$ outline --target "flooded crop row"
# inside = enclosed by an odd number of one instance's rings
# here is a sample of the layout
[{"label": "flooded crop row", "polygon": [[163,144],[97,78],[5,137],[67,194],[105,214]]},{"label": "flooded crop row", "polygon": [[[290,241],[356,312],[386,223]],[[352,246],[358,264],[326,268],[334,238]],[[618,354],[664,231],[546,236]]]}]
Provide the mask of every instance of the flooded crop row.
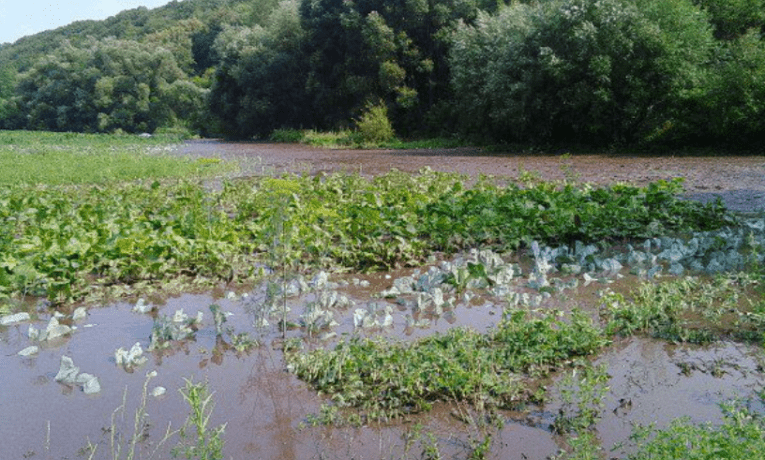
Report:
[{"label": "flooded crop row", "polygon": [[[549,390],[543,400],[496,412],[500,423],[486,421],[484,414],[464,402],[436,402],[431,410],[386,422],[371,421],[341,426],[314,424],[330,400],[288,372],[283,353],[284,340],[299,339],[307,349],[332,348],[338,341],[356,337],[385,337],[393,342],[412,341],[461,326],[484,333],[497,325],[506,309],[582,309],[596,316],[602,305],[602,292],[626,292],[645,280],[662,280],[695,270],[705,276],[760,260],[748,245],[762,244],[764,221],[751,220],[742,230],[723,235],[701,234],[685,239],[653,239],[639,246],[608,250],[595,246],[547,248],[535,244],[523,253],[502,255],[486,250],[468,252],[449,259],[436,255],[423,267],[369,275],[317,273],[278,279],[250,291],[195,294],[94,307],[58,317],[41,305],[36,316],[6,317],[0,332],[0,374],[4,385],[0,397],[0,458],[115,458],[112,438],[124,444],[136,431],[134,416],[146,387],[146,424],[139,424],[141,459],[158,449],[159,458],[167,458],[173,443],[158,445],[164,432],[182,427],[188,410],[179,391],[186,379],[207,384],[216,402],[210,425],[225,424],[225,458],[418,458],[436,450],[446,458],[466,458],[491,431],[489,458],[518,459],[548,458],[558,453],[566,442],[555,427],[567,409],[562,382],[571,371],[562,368],[536,383]],[[760,347],[722,340],[705,346],[676,344],[644,337],[621,338],[590,360],[596,365],[604,365],[608,378],[594,431],[599,441],[616,456],[630,452],[633,424],[665,424],[682,415],[694,422],[719,421],[721,403],[739,398],[757,412],[763,412],[758,395],[763,386],[762,355]]]}]

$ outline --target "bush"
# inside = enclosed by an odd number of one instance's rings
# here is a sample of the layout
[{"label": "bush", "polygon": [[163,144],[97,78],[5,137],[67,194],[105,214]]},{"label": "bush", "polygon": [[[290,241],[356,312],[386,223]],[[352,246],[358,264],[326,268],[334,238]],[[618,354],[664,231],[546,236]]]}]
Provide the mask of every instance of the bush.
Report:
[{"label": "bush", "polygon": [[286,143],[298,143],[302,142],[305,138],[303,131],[295,129],[275,129],[271,134],[268,139],[273,142]]},{"label": "bush", "polygon": [[388,111],[384,103],[381,102],[375,105],[368,105],[366,110],[356,122],[359,136],[359,142],[365,144],[377,144],[391,140],[395,135],[394,131],[388,117]]}]

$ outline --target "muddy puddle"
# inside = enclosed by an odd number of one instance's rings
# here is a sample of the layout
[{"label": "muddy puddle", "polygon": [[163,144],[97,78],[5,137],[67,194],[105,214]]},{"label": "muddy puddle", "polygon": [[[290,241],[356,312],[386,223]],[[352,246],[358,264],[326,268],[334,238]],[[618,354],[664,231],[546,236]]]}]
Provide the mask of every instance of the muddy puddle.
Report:
[{"label": "muddy puddle", "polygon": [[[27,357],[16,354],[33,343],[28,337],[29,328],[45,329],[50,313],[44,310],[30,320],[0,328],[0,374],[3,380],[0,395],[0,459],[42,458],[47,459],[88,458],[87,444],[98,445],[94,458],[112,459],[109,442],[112,432],[127,439],[133,434],[133,417],[140,404],[147,373],[157,371],[146,387],[149,394],[158,386],[168,390],[163,396],[147,396],[145,408],[150,425],[142,433],[139,459],[158,449],[155,458],[168,458],[177,438],[158,446],[167,427],[179,429],[189,411],[179,392],[186,379],[207,383],[214,394],[215,406],[210,426],[226,423],[224,458],[301,459],[379,459],[420,458],[423,452],[435,446],[444,458],[465,459],[489,429],[493,435],[489,459],[545,459],[558,453],[564,442],[551,428],[563,405],[558,388],[564,374],[554,376],[546,383],[550,389],[548,402],[516,412],[500,412],[502,429],[486,427],[467,405],[437,403],[432,411],[393,423],[354,427],[312,426],[310,416],[319,413],[323,398],[285,370],[279,324],[282,308],[287,305],[287,337],[303,338],[309,347],[331,347],[339,338],[382,335],[392,340],[411,340],[462,325],[482,332],[495,326],[510,303],[526,308],[597,308],[601,290],[627,291],[643,279],[625,269],[592,276],[551,271],[545,280],[551,288],[539,290],[541,257],[502,258],[490,252],[476,251],[448,260],[433,260],[423,267],[369,275],[327,275],[322,273],[275,283],[278,295],[269,297],[269,286],[238,293],[188,294],[151,303],[147,313],[134,312],[135,302],[89,308],[86,318],[60,321],[74,328],[69,335],[36,343],[40,351]],[[606,365],[609,381],[596,433],[606,450],[624,444],[609,454],[616,457],[630,452],[629,437],[634,423],[664,426],[677,417],[688,416],[693,422],[721,421],[720,404],[731,400],[758,401],[763,382],[761,349],[729,342],[700,347],[634,337],[616,342],[593,360]],[[127,371],[116,363],[115,350],[139,344],[147,350],[157,319],[173,317],[180,309],[190,319],[203,314],[188,339],[169,342],[167,347],[144,353],[148,360]],[[457,273],[470,261],[483,263],[497,283],[490,285],[463,283],[463,290],[451,289],[443,281],[448,273]],[[97,376],[101,391],[87,395],[80,385],[56,382],[63,355],[69,357],[82,372]],[[236,352],[232,337],[243,332],[262,345],[245,352]],[[210,306],[216,304],[226,316],[223,335],[218,336]],[[750,404],[755,411],[765,412],[758,403]]]}]

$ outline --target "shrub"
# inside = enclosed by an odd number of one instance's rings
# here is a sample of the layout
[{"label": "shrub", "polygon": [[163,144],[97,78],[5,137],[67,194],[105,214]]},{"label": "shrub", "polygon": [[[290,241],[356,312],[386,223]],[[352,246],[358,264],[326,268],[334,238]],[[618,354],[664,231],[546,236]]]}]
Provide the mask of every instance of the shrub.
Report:
[{"label": "shrub", "polygon": [[357,121],[357,125],[360,143],[371,144],[375,144],[391,140],[395,136],[394,131],[388,117],[388,111],[384,103],[381,102],[375,105],[368,105],[366,110]]}]

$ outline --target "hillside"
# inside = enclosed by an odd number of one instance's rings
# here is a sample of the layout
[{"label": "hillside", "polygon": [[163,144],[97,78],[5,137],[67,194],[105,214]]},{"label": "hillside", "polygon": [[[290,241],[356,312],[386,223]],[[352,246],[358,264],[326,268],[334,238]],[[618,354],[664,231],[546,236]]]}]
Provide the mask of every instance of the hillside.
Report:
[{"label": "hillside", "polygon": [[123,11],[116,15],[100,21],[93,20],[77,21],[66,26],[22,38],[14,43],[0,45],[0,66],[11,62],[20,71],[26,71],[38,58],[56,50],[64,39],[75,45],[83,43],[89,36],[100,40],[108,37],[141,41],[149,35],[173,28],[179,23],[193,18],[204,24],[207,30],[218,28],[223,24],[251,26],[263,20],[278,2],[274,0],[255,1],[251,0],[184,0],[180,2],[173,1],[164,6],[153,9],[142,7]]},{"label": "hillside", "polygon": [[139,132],[167,129],[240,138],[264,137],[278,129],[356,130],[361,120],[369,126],[387,126],[384,131],[363,136],[458,136],[477,143],[516,143],[542,145],[629,146],[723,145],[734,149],[762,150],[761,140],[765,134],[765,0],[564,0],[510,2],[493,0],[184,0],[151,10],[137,7],[102,21],[81,21],[0,47],[0,129],[105,132]]}]

